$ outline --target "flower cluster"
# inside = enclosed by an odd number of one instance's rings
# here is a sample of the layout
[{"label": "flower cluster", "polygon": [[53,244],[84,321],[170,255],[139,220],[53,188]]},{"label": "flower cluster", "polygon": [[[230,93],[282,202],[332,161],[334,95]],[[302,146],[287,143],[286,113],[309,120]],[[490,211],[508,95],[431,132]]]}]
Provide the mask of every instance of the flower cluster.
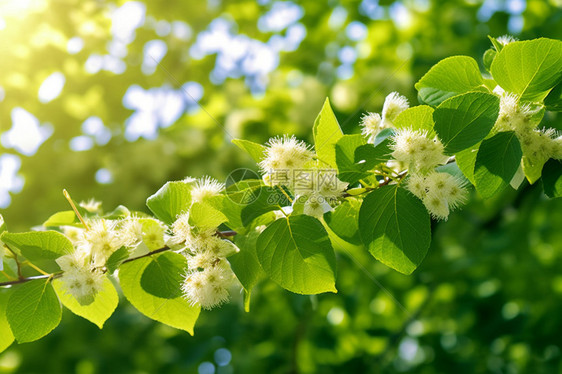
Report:
[{"label": "flower cluster", "polygon": [[[182,287],[184,297],[193,305],[198,304],[205,309],[211,309],[221,305],[229,300],[229,288],[234,284],[235,276],[231,269],[226,257],[238,252],[238,248],[231,242],[220,238],[217,234],[218,227],[197,227],[190,222],[190,210],[178,215],[172,226],[173,236],[169,238],[168,244],[182,252],[187,258],[187,270]],[[191,191],[193,203],[203,203],[208,199],[221,193],[225,186],[210,177],[206,177],[195,181],[188,179],[188,183],[195,182]]]},{"label": "flower cluster", "polygon": [[323,168],[323,161],[315,160],[316,156],[307,144],[292,137],[285,136],[271,139],[267,144],[264,159],[259,163],[264,175],[264,180],[268,186],[281,186],[289,188],[295,198],[292,208],[297,209],[296,205],[301,205],[302,213],[313,216],[320,217],[326,212],[332,210],[332,206],[338,203],[338,199],[342,196],[348,184],[338,179],[336,170]]},{"label": "flower cluster", "polygon": [[[74,252],[56,259],[62,271],[62,280],[68,292],[76,298],[79,303],[86,304],[92,303],[96,295],[102,288],[106,264],[111,255],[123,247],[127,249],[130,255],[143,255],[152,250],[164,247],[166,227],[162,222],[152,218],[141,218],[133,216],[128,216],[124,218],[112,220],[103,218],[97,218],[85,219],[86,227],[82,228],[70,226],[62,226],[61,228],[66,237],[70,240],[74,248]],[[86,209],[84,205],[92,207],[92,212],[101,213],[101,207],[99,203],[91,201],[87,204],[80,204]]]},{"label": "flower cluster", "polygon": [[411,174],[407,181],[407,189],[422,201],[434,219],[447,219],[450,211],[465,203],[467,198],[467,192],[464,181],[450,174],[442,172],[432,171],[425,175],[421,174]]},{"label": "flower cluster", "polygon": [[392,156],[395,160],[402,162],[409,167],[410,172],[416,172],[425,173],[433,169],[437,166],[447,162],[448,157],[444,155],[444,147],[437,137],[430,138],[426,130],[413,130],[409,128],[401,128],[396,131],[392,138],[392,146],[393,151]]},{"label": "flower cluster", "polygon": [[271,185],[289,185],[293,180],[294,171],[305,168],[313,160],[314,154],[308,145],[302,141],[298,140],[293,136],[285,136],[281,137],[276,137],[269,140],[265,152],[265,156],[259,164],[264,174],[264,180]]},{"label": "flower cluster", "polygon": [[87,253],[80,251],[76,251],[71,254],[59,257],[56,261],[63,272],[62,280],[65,285],[68,292],[75,297],[78,302],[83,305],[87,305],[93,302],[97,293],[103,289],[103,284],[104,276],[101,268],[97,268],[89,261]]},{"label": "flower cluster", "polygon": [[562,136],[558,135],[554,129],[538,129],[536,128],[540,121],[543,109],[542,105],[533,105],[529,103],[521,103],[518,96],[512,93],[498,92],[500,95],[500,112],[494,128],[497,132],[504,131],[514,131],[521,145],[523,155],[531,165],[535,165],[542,166],[549,158],[562,159]]},{"label": "flower cluster", "polygon": [[362,133],[367,138],[370,143],[374,142],[376,135],[385,128],[393,128],[394,126],[393,122],[400,113],[405,110],[408,109],[409,105],[407,98],[396,92],[392,92],[386,97],[383,105],[382,114],[370,112],[363,116],[361,121]]},{"label": "flower cluster", "polygon": [[446,163],[449,159],[444,153],[444,146],[438,138],[427,131],[410,127],[395,128],[393,122],[399,114],[408,108],[408,103],[405,97],[394,92],[386,97],[382,112],[382,116],[375,113],[370,113],[364,117],[362,122],[363,130],[363,135],[369,137],[370,142],[383,128],[394,128],[394,133],[391,137],[392,160],[386,164],[391,168],[407,169],[409,174],[406,185],[407,189],[422,201],[434,219],[447,219],[451,210],[455,209],[466,200],[467,192],[464,181],[449,174],[436,171],[437,167]]}]

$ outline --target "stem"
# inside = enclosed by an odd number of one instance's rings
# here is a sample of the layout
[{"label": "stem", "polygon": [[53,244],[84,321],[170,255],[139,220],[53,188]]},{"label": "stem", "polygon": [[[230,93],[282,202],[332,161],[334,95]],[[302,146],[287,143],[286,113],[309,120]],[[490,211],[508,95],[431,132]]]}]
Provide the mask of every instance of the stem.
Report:
[{"label": "stem", "polygon": [[76,215],[84,226],[86,230],[89,230],[89,226],[86,223],[84,219],[77,209],[77,208],[74,203],[66,189],[63,189],[63,193],[65,197],[71,206],[74,211]]},{"label": "stem", "polygon": [[279,188],[279,189],[292,204],[293,202],[293,200],[291,198],[282,187],[278,186],[275,186]]},{"label": "stem", "polygon": [[61,277],[63,273],[55,273],[53,274],[46,274],[37,276],[33,276],[12,281],[4,282],[0,282],[0,287],[13,285],[20,284],[35,280],[42,279],[55,279]]},{"label": "stem", "polygon": [[217,235],[224,238],[225,237],[231,237],[237,235],[237,232],[232,230],[227,230],[225,231],[217,231]]},{"label": "stem", "polygon": [[22,265],[26,265],[31,267],[40,273],[44,275],[49,275],[49,274],[38,267],[30,262],[28,261],[26,261],[22,263]]},{"label": "stem", "polygon": [[156,254],[170,250],[170,248],[166,246],[165,247],[152,251],[140,256],[136,257],[130,258],[122,262],[122,264],[130,262]]}]

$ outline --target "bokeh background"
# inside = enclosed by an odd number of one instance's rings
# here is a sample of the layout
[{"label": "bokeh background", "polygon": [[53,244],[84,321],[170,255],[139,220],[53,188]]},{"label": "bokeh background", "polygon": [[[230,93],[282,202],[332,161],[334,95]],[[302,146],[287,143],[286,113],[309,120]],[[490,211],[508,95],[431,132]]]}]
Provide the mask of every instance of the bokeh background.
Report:
[{"label": "bokeh background", "polygon": [[[486,35],[499,36],[508,33],[522,39],[541,37],[562,38],[562,0],[407,0],[319,1],[233,0],[134,1],[52,0],[0,0],[0,210],[12,231],[24,231],[44,221],[52,212],[68,209],[61,191],[68,188],[75,200],[100,199],[107,211],[122,203],[133,210],[145,210],[144,200],[166,181],[207,174],[222,180],[235,167],[256,168],[248,157],[229,142],[235,136],[263,143],[272,135],[289,133],[311,141],[311,126],[327,95],[346,134],[359,131],[358,122],[364,111],[380,111],[385,95],[396,90],[417,104],[414,83],[436,62],[451,55],[466,54],[479,60],[490,44]],[[362,249],[338,248],[338,293],[308,297],[291,294],[266,281],[254,289],[251,312],[245,314],[239,294],[227,306],[201,314],[194,337],[148,320],[121,298],[119,309],[102,330],[66,311],[61,326],[41,341],[13,346],[0,355],[0,373],[351,373],[402,372],[435,373],[562,373],[562,201],[545,199],[539,183],[483,203],[478,197],[464,210],[433,226],[434,240],[425,261],[412,276],[401,275],[381,265]],[[560,116],[547,116],[548,125],[562,129]]]}]

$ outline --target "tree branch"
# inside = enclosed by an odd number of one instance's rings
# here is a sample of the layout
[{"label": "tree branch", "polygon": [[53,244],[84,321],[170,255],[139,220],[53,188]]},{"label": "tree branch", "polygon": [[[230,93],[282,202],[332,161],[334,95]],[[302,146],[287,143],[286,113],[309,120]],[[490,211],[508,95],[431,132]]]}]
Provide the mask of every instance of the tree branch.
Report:
[{"label": "tree branch", "polygon": [[[4,282],[0,282],[0,287],[8,286],[25,283],[34,280],[41,279],[45,279],[50,277],[54,279],[62,276],[63,272],[58,273],[48,274],[37,275],[39,276],[24,277],[20,275],[19,279],[11,281]],[[134,261],[167,251],[172,249],[166,246],[136,257],[130,258],[122,262],[122,264],[128,263]],[[237,231],[228,230],[226,231],[217,231],[217,235],[221,237],[231,237],[237,235]]]}]

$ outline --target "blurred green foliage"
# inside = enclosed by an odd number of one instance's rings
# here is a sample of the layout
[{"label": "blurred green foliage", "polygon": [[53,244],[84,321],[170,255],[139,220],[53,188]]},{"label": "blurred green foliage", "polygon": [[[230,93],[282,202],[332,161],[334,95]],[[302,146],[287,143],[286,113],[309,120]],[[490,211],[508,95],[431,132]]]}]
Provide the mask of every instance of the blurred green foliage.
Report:
[{"label": "blurred green foliage", "polygon": [[[358,132],[357,122],[364,111],[379,110],[387,93],[398,90],[416,104],[414,84],[436,61],[451,55],[466,54],[479,60],[489,45],[486,35],[498,36],[510,32],[522,39],[541,37],[562,38],[562,3],[558,1],[465,1],[417,0],[391,1],[315,1],[291,3],[301,17],[280,30],[266,15],[276,14],[288,2],[243,0],[134,3],[147,14],[132,35],[119,39],[117,29],[132,19],[130,3],[99,1],[30,1],[31,8],[2,5],[0,76],[2,96],[0,116],[1,153],[17,155],[21,160],[19,175],[26,183],[2,212],[12,232],[43,222],[52,212],[67,209],[61,190],[66,187],[77,201],[97,197],[108,210],[122,203],[135,210],[145,210],[144,200],[167,180],[208,174],[223,180],[232,169],[250,165],[251,160],[229,142],[232,136],[264,143],[272,135],[290,133],[311,141],[311,126],[325,98],[329,96],[345,133]],[[366,251],[342,243],[338,250],[338,293],[307,297],[287,293],[269,281],[254,289],[251,313],[243,313],[242,295],[223,308],[201,314],[193,337],[147,320],[131,307],[120,308],[103,330],[67,312],[60,327],[40,342],[14,346],[0,355],[0,372],[43,373],[193,373],[270,372],[336,373],[369,372],[472,373],[549,373],[562,371],[561,338],[562,277],[557,273],[562,263],[562,201],[545,199],[539,186],[528,186],[521,193],[509,192],[492,201],[476,201],[444,223],[433,226],[434,241],[426,259],[412,276],[403,276],[374,261]],[[136,109],[124,107],[124,96],[134,84],[146,90],[158,88],[164,97],[155,107],[171,102],[170,90],[184,99],[181,115],[168,126],[161,127],[155,139],[136,139],[127,132]],[[291,46],[269,58],[230,61],[219,53],[201,53],[198,47],[215,48],[204,33],[221,28],[257,49],[279,43],[280,38],[294,41]],[[53,132],[33,155],[25,156],[10,148],[5,135],[12,127],[12,108],[23,108]],[[83,133],[83,122],[90,116],[98,117],[112,137],[84,151],[72,151],[70,144],[77,136],[96,138]],[[65,83],[60,96],[43,104],[36,95],[44,80],[54,72],[64,73]],[[157,68],[147,48],[148,41],[162,40],[168,49]],[[185,82],[198,82],[203,90],[200,110],[193,100],[196,95],[180,88]],[[218,42],[233,55],[247,51],[233,40]],[[95,177],[100,168],[111,173],[111,183],[99,183]],[[79,36],[84,48],[68,52],[68,41]],[[560,116],[545,118],[552,127],[562,128]],[[117,9],[128,9],[128,15],[111,23]]]}]

